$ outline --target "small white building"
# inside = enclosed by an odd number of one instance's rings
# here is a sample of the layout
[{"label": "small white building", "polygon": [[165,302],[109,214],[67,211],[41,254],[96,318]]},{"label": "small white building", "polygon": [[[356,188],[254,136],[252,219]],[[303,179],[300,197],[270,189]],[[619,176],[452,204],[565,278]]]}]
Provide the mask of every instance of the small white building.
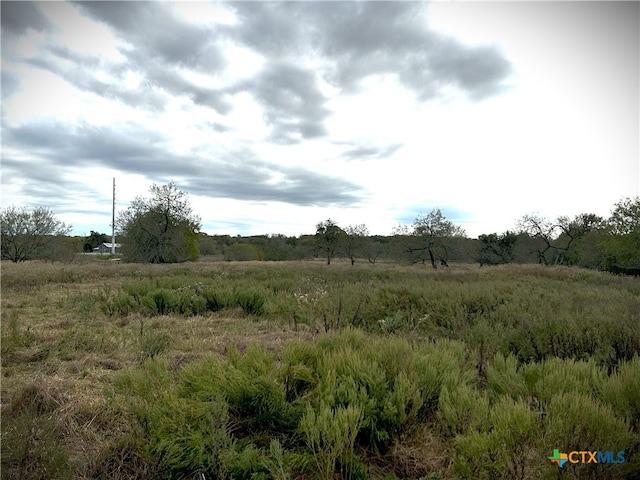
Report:
[{"label": "small white building", "polygon": [[[114,244],[110,243],[103,243],[97,247],[93,249],[94,252],[100,254],[108,254],[112,253],[112,247]],[[120,243],[115,243],[115,253],[119,253],[119,248],[120,250],[121,244]]]}]

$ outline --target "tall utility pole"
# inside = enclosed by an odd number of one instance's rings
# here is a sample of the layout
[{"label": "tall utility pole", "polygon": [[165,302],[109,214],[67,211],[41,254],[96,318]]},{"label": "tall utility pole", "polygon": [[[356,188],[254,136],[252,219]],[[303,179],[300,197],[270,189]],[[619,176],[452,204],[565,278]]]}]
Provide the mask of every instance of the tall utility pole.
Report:
[{"label": "tall utility pole", "polygon": [[115,180],[115,176],[113,179],[113,192],[112,213],[112,232],[111,253],[113,255],[115,255],[116,251],[115,242],[115,189],[116,185]]}]

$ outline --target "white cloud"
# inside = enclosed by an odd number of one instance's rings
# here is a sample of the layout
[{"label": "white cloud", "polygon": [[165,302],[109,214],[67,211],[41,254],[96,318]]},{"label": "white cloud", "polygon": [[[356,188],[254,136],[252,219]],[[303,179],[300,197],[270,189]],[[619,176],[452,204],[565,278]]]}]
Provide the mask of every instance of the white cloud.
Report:
[{"label": "white cloud", "polygon": [[3,112],[6,112],[6,121],[12,124],[20,124],[36,117],[54,117],[66,122],[76,122],[80,117],[82,109],[78,101],[83,93],[59,77],[47,71],[23,65],[19,65],[11,69],[21,80],[18,92],[13,96],[3,102]]},{"label": "white cloud", "polygon": [[[397,221],[438,206],[461,214],[471,236],[511,228],[518,217],[535,210],[552,217],[592,211],[605,216],[620,196],[640,193],[638,158],[638,21],[632,24],[616,8],[638,12],[634,5],[430,3],[423,23],[419,4],[402,2],[338,3],[239,3],[105,4],[76,6],[64,3],[39,4],[7,29],[3,19],[3,86],[11,86],[3,94],[3,163],[23,182],[11,182],[3,171],[3,202],[47,201],[36,192],[61,191],[56,204],[65,209],[65,219],[89,231],[97,217],[78,208],[76,221],[67,209],[79,198],[84,207],[102,211],[109,199],[112,176],[117,177],[119,209],[154,183],[173,178],[192,189],[194,208],[209,232],[311,234],[316,223],[330,216],[343,225],[366,223],[372,233],[388,234]],[[42,172],[65,173],[48,182]],[[37,17],[38,7],[52,26]],[[35,162],[43,167],[39,173],[29,167]],[[138,25],[134,16],[151,21]],[[178,36],[198,44],[181,43]]]}]

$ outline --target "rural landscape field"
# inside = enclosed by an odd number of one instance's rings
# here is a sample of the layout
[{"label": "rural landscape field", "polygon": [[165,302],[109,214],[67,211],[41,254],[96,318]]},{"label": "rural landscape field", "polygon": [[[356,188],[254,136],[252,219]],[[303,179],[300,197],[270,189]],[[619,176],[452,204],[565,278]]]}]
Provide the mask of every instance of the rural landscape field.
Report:
[{"label": "rural landscape field", "polygon": [[0,480],[640,480],[640,63],[640,2],[248,1],[58,1],[0,1],[0,144]]},{"label": "rural landscape field", "polygon": [[[635,278],[577,268],[514,264],[485,267],[461,263],[438,269],[388,262],[350,265],[348,261],[234,262],[200,261],[168,265],[131,264],[86,257],[82,263],[63,264],[34,261],[2,265],[2,477],[19,479],[70,478],[276,479],[639,478],[640,466],[640,282]],[[549,459],[558,452],[601,452],[606,464],[575,456],[561,468]]]}]

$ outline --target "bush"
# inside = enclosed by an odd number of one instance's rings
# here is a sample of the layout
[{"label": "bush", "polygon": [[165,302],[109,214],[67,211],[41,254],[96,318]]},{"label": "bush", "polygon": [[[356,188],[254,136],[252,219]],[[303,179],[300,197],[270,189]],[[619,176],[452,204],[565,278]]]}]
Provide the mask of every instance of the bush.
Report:
[{"label": "bush", "polygon": [[353,459],[355,442],[363,420],[363,409],[356,405],[351,405],[344,407],[332,408],[324,403],[317,412],[309,405],[299,424],[299,428],[318,468],[320,479],[331,480],[335,478],[337,462],[341,463],[342,469],[348,471]]},{"label": "bush", "polygon": [[264,313],[265,295],[263,291],[254,289],[250,290],[239,290],[235,292],[234,299],[234,303],[242,308],[247,314],[260,315]]},{"label": "bush", "polygon": [[229,429],[228,405],[220,396],[210,397],[204,401],[186,396],[176,388],[167,368],[166,362],[158,359],[151,359],[144,362],[139,369],[127,369],[115,377],[115,385],[119,392],[128,394],[132,408],[139,421],[139,427],[148,440],[145,447],[145,454],[157,460],[165,478],[175,478],[201,473],[211,478],[220,478],[226,474],[226,469],[222,461],[222,453],[232,445]]},{"label": "bush", "polygon": [[499,398],[504,395],[509,395],[515,400],[526,397],[528,392],[527,386],[523,377],[517,370],[518,362],[514,355],[509,354],[505,357],[502,353],[497,353],[494,358],[493,364],[488,367],[487,374],[487,389],[494,398]]},{"label": "bush", "polygon": [[255,245],[239,243],[236,243],[227,247],[224,252],[224,259],[227,261],[258,261],[263,259],[263,253],[261,249]]},{"label": "bush", "polygon": [[636,433],[640,433],[640,396],[639,392],[640,372],[640,357],[636,356],[632,361],[621,364],[618,368],[609,378],[605,380],[602,388],[603,394],[603,400],[613,407],[617,413],[630,424]]},{"label": "bush", "polygon": [[538,422],[536,416],[522,400],[516,401],[508,397],[503,397],[493,405],[484,425],[479,429],[471,427],[467,433],[456,437],[456,453],[454,461],[454,471],[462,478],[513,479],[538,478],[539,465],[536,453],[536,437],[538,433]]},{"label": "bush", "polygon": [[599,398],[602,392],[605,373],[591,361],[586,362],[551,358],[540,363],[533,363],[523,366],[521,370],[529,394],[544,404],[548,404],[552,396],[566,392],[573,392],[591,396],[593,398]]}]

